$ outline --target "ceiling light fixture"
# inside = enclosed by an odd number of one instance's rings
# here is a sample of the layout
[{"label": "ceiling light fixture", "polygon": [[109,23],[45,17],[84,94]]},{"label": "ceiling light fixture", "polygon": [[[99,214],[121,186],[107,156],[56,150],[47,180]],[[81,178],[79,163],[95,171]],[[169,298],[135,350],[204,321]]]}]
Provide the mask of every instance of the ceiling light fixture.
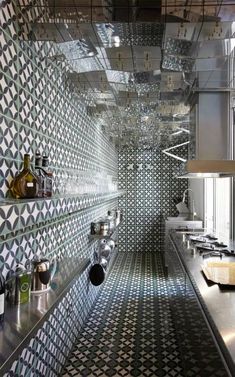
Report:
[{"label": "ceiling light fixture", "polygon": [[173,149],[180,148],[182,146],[186,145],[190,143],[190,141],[186,141],[188,142],[183,142],[185,143],[178,144],[172,147],[162,150],[163,153],[175,159],[179,160],[183,162],[184,162],[188,161],[184,158],[178,156],[172,153],[169,153],[170,150],[175,150]]},{"label": "ceiling light fixture", "polygon": [[184,132],[188,134],[190,134],[190,131],[184,128],[181,128],[177,127],[178,131],[176,131],[169,136],[175,136],[180,134]]}]

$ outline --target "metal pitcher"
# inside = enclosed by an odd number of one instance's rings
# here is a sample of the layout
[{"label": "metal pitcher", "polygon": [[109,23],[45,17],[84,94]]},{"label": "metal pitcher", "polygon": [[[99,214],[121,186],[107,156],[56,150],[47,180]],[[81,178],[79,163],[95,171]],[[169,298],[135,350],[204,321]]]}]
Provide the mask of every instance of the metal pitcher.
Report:
[{"label": "metal pitcher", "polygon": [[57,263],[57,261],[55,257],[51,262],[49,259],[43,258],[36,258],[32,260],[32,275],[31,292],[34,293],[39,293],[45,291],[47,291],[50,287],[51,280],[52,280],[56,271]]}]

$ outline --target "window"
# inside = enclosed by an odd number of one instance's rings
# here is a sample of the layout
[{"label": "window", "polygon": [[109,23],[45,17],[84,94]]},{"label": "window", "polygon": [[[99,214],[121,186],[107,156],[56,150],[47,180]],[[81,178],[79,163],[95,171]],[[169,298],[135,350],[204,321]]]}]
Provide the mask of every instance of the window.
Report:
[{"label": "window", "polygon": [[231,178],[218,179],[209,178],[205,180],[205,226],[209,232],[215,232],[219,239],[225,241],[229,239],[231,235]]},{"label": "window", "polygon": [[214,179],[212,178],[209,178],[205,179],[205,211],[204,209],[205,217],[205,227],[209,233],[213,233],[215,231],[214,228]]}]

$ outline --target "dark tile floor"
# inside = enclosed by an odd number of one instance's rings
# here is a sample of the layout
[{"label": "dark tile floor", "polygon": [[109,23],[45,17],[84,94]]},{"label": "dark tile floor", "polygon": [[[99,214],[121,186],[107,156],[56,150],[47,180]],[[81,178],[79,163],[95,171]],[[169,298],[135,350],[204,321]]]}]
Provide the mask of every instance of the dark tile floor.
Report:
[{"label": "dark tile floor", "polygon": [[202,377],[226,376],[215,348],[212,352],[213,356],[208,365],[208,356],[206,352],[196,360],[189,355],[183,355],[180,344],[181,340],[174,325],[174,309],[169,293],[169,289],[174,289],[171,282],[165,279],[162,268],[161,259],[158,253],[119,253],[112,269],[105,283],[94,308],[85,326],[82,330],[62,372],[62,377],[75,376],[95,376],[105,377],[118,376],[174,377],[187,376]]}]

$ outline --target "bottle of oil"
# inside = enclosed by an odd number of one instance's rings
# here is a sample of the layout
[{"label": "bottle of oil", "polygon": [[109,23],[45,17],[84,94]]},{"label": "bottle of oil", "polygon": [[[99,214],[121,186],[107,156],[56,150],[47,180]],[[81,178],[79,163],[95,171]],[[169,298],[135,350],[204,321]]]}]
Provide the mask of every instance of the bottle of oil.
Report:
[{"label": "bottle of oil", "polygon": [[29,154],[25,154],[24,157],[24,164],[23,169],[13,180],[11,186],[11,191],[14,198],[20,199],[29,198],[33,198],[37,197],[39,185],[38,184],[38,180],[36,176],[32,171],[30,167],[30,158]]},{"label": "bottle of oil", "polygon": [[44,170],[46,173],[46,182],[45,187],[46,195],[44,196],[49,197],[53,196],[52,195],[53,177],[53,173],[49,170],[48,169],[49,163],[48,156],[44,155],[43,154],[42,166]]},{"label": "bottle of oil", "polygon": [[42,167],[42,159],[40,154],[37,150],[35,158],[35,172],[37,176],[39,187],[37,196],[41,198],[47,196],[46,193],[46,186],[47,174],[43,168]]}]

